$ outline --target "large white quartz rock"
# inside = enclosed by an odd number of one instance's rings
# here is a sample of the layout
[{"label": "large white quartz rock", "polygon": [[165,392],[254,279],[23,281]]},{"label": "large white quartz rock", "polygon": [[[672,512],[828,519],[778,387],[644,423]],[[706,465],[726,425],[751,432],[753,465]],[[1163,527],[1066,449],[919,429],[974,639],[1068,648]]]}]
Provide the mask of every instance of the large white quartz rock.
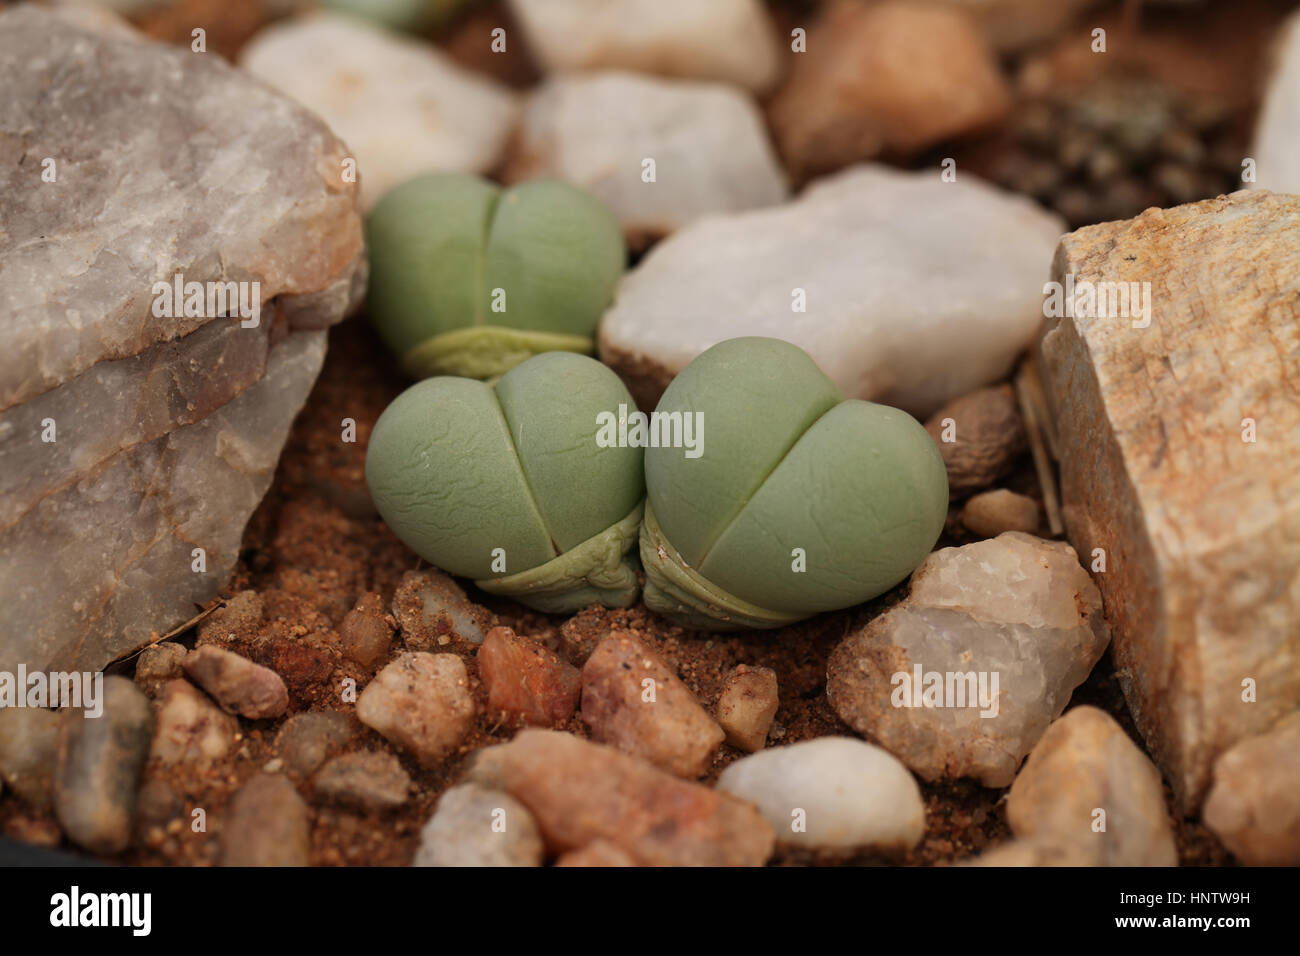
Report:
[{"label": "large white quartz rock", "polygon": [[1043,290],[1063,223],[1026,199],[1003,193],[967,174],[945,183],[937,170],[905,172],[865,164],[813,183],[796,201],[778,207],[699,220],[660,243],[622,282],[600,328],[601,357],[626,378],[639,404],[652,406],[670,379],[702,351],[727,338],[756,335],[782,338],[803,348],[848,396],[893,404],[923,418],[947,400],[1004,376],[1041,324]]},{"label": "large white quartz rock", "polygon": [[609,68],[688,78],[722,80],[759,92],[769,89],[780,75],[780,44],[760,0],[608,0],[510,0],[511,11],[524,30],[531,54],[546,71],[576,71]]},{"label": "large white quartz rock", "polygon": [[1099,660],[1109,641],[1099,592],[1067,543],[1046,541],[1020,532],[1006,532],[996,538],[932,553],[913,575],[908,598],[847,637],[829,657],[827,694],[833,708],[850,727],[878,742],[926,780],[972,776],[990,788],[1010,785],[1021,763]]},{"label": "large white quartz rock", "polygon": [[486,173],[497,165],[519,114],[516,96],[500,83],[462,68],[428,43],[409,39],[346,15],[319,13],[275,24],[257,34],[240,53],[240,66],[319,114],[354,152],[362,183],[363,204],[367,210],[389,189],[414,176],[435,171]]},{"label": "large white quartz rock", "polygon": [[[0,667],[97,669],[187,619],[223,586],[237,558],[243,525],[267,488],[292,419],[308,394],[325,356],[325,327],[339,320],[364,290],[365,262],[356,187],[341,175],[346,149],[314,115],[213,57],[147,42],[107,13],[92,18],[23,5],[0,18],[0,308],[0,597]],[[228,283],[261,301],[256,319],[220,312],[205,300],[188,315],[180,302],[169,312],[155,285],[177,283]]]},{"label": "large white quartz rock", "polygon": [[[563,179],[590,191],[611,208],[634,243],[667,235],[700,216],[772,205],[786,199],[787,187],[757,108],[747,95],[724,84],[665,80],[616,71],[558,77],[541,85],[526,107],[515,155],[506,175],[513,180],[538,177]],[[647,161],[653,161],[653,181],[647,182]]]},{"label": "large white quartz rock", "polygon": [[1277,37],[1272,73],[1258,117],[1251,156],[1256,162],[1256,186],[1277,192],[1300,193],[1300,11],[1288,19]]}]

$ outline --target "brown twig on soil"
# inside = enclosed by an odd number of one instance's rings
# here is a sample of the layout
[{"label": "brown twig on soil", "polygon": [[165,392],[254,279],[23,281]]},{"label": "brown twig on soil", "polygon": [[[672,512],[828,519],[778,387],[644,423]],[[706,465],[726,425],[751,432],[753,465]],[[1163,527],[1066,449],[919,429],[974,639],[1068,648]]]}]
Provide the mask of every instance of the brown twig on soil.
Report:
[{"label": "brown twig on soil", "polygon": [[1031,352],[1021,363],[1015,376],[1015,387],[1044,503],[1044,507],[1053,536],[1064,534],[1064,529],[1055,474],[1051,464],[1048,447],[1055,444],[1050,429],[1050,417],[1034,357]]}]

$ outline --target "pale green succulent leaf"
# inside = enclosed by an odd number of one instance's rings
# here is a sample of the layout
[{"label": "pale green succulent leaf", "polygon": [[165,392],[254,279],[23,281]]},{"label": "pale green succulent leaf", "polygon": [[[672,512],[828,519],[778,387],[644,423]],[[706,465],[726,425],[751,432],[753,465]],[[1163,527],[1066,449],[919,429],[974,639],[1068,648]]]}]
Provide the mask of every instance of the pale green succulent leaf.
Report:
[{"label": "pale green succulent leaf", "polygon": [[526,480],[495,392],[484,383],[464,378],[440,377],[420,382],[405,391],[383,412],[373,429],[366,458],[366,479],[377,510],[399,538],[421,556],[446,571],[466,577],[481,578],[492,575],[493,549],[504,549],[507,573],[541,565],[557,555]]},{"label": "pale green succulent leaf", "polygon": [[[740,597],[779,610],[804,615],[855,605],[881,594],[905,579],[932,549],[945,523],[948,495],[945,465],[931,437],[913,417],[896,408],[859,401],[845,401],[829,411],[807,430],[717,540],[698,570],[706,579]],[[802,561],[796,561],[795,549],[802,551]]]},{"label": "pale green succulent leaf", "polygon": [[807,428],[844,398],[834,384],[800,348],[779,340],[759,337],[729,339],[710,348],[689,364],[669,385],[656,408],[656,413],[702,414],[704,450],[699,458],[687,458],[682,448],[651,448],[646,451],[646,483],[650,501],[666,534],[689,565],[698,566],[719,537]]}]

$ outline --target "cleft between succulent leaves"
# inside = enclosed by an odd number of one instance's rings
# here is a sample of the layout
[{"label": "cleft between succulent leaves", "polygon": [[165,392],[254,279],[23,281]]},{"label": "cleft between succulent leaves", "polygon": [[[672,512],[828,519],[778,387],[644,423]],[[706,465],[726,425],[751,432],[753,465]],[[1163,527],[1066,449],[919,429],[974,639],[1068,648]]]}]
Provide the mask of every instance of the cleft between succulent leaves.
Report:
[{"label": "cleft between succulent leaves", "polygon": [[475,582],[482,590],[511,597],[529,606],[547,613],[571,613],[593,604],[602,604],[608,607],[630,607],[636,600],[640,589],[633,558],[628,553],[636,541],[643,514],[643,504],[639,503],[630,513],[618,522],[566,552],[539,566],[500,578],[484,579]]},{"label": "cleft between succulent leaves", "polygon": [[643,596],[648,608],[680,625],[701,630],[766,629],[776,628],[801,620],[802,616],[766,609],[745,601],[716,586],[685,563],[676,549],[663,534],[647,499],[640,534],[640,555],[646,578]]},{"label": "cleft between succulent leaves", "polygon": [[432,336],[408,351],[402,361],[403,370],[413,378],[420,379],[442,375],[450,375],[484,380],[498,377],[533,356],[552,351],[562,351],[590,355],[594,349],[594,340],[585,336],[508,328],[500,326],[472,326]]}]

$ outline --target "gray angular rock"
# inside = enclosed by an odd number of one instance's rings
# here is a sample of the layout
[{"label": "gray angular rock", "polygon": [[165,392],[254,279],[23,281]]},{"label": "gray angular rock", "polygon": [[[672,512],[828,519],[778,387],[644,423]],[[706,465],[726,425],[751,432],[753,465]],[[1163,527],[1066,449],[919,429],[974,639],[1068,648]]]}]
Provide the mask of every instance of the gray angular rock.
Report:
[{"label": "gray angular rock", "polygon": [[848,737],[827,736],[758,752],[729,765],[718,778],[717,788],[756,805],[776,834],[777,843],[817,850],[842,852],[863,849],[903,852],[918,844],[925,830],[925,812],[918,784],[902,763],[882,748]]},{"label": "gray angular rock", "polygon": [[[620,71],[560,76],[541,85],[528,101],[506,173],[507,179],[556,178],[584,188],[605,203],[618,218],[634,247],[671,233],[700,216],[772,205],[785,200],[788,190],[760,114],[750,98],[724,84],[662,80]],[[645,160],[655,161],[655,181],[643,180]]]},{"label": "gray angular rock", "polygon": [[23,707],[0,709],[0,779],[15,793],[33,807],[42,808],[48,806],[51,801],[59,732],[59,715],[53,711],[40,708]]},{"label": "gray angular rock", "polygon": [[[0,164],[0,317],[7,345],[0,357],[0,587],[16,608],[0,620],[0,667],[96,670],[183,622],[218,592],[236,561],[242,527],[268,485],[290,423],[320,369],[325,327],[339,319],[361,291],[366,273],[356,186],[342,179],[343,146],[316,117],[213,57],[148,42],[126,27],[26,4],[0,13],[0,139],[11,160]],[[176,283],[236,283],[260,298],[260,316],[240,322],[228,302],[168,310],[160,290]]]},{"label": "gray angular rock", "polygon": [[435,171],[487,173],[497,164],[517,117],[518,105],[510,90],[483,75],[465,70],[433,45],[404,37],[343,14],[318,13],[284,20],[259,32],[240,54],[240,66],[322,116],[354,152],[365,208],[370,209],[387,190],[414,176]]},{"label": "gray angular rock", "polygon": [[933,552],[914,573],[908,598],[848,636],[830,655],[826,693],[833,708],[851,728],[887,748],[926,781],[969,776],[992,788],[1010,785],[1021,763],[1101,657],[1109,641],[1099,593],[1069,545],[1011,531],[989,540]]},{"label": "gray angular rock", "polygon": [[1247,865],[1300,866],[1300,710],[1285,718],[1269,732],[1242,740],[1221,755],[1214,765],[1214,779],[1203,809],[1203,820],[1236,857]]},{"label": "gray angular rock", "polygon": [[233,797],[221,826],[222,853],[221,865],[231,867],[298,867],[308,865],[310,846],[310,818],[308,806],[288,779],[279,774],[256,773]]},{"label": "gray angular rock", "polygon": [[1039,742],[1013,784],[1007,799],[1007,820],[1018,839],[1068,848],[1075,865],[1112,866],[1177,866],[1178,857],[1159,772],[1112,717],[1097,708],[1080,705],[1055,721]]},{"label": "gray angular rock", "polygon": [[777,207],[708,217],[683,228],[659,244],[622,280],[615,302],[602,319],[599,334],[601,357],[625,378],[639,404],[652,408],[668,380],[705,349],[731,337],[761,335],[784,339],[802,347],[848,396],[895,405],[923,418],[945,401],[1003,377],[1042,322],[1042,286],[1064,224],[1025,198],[1001,192],[968,173],[946,183],[933,171],[906,172],[864,164],[816,181],[794,201]]},{"label": "gray angular rock", "polygon": [[361,810],[375,811],[392,809],[402,805],[408,798],[411,780],[396,757],[386,752],[360,752],[332,758],[318,771],[313,781],[313,791],[320,798]]},{"label": "gray angular rock", "polygon": [[434,813],[421,831],[421,841],[413,865],[423,867],[532,867],[542,865],[544,845],[536,823],[527,809],[508,794],[470,783],[450,788],[440,797]]},{"label": "gray angular rock", "polygon": [[182,666],[186,673],[215,699],[226,712],[252,719],[265,719],[283,714],[288,707],[288,693],[284,682],[275,671],[257,664],[241,655],[208,645],[196,648],[183,659]]},{"label": "gray angular rock", "polygon": [[131,837],[137,792],[148,755],[154,720],[148,698],[124,677],[108,676],[103,683],[102,715],[88,718],[78,709],[68,709],[62,714],[54,782],[54,808],[60,824],[69,839],[91,852],[105,854],[119,853],[127,847]]}]

